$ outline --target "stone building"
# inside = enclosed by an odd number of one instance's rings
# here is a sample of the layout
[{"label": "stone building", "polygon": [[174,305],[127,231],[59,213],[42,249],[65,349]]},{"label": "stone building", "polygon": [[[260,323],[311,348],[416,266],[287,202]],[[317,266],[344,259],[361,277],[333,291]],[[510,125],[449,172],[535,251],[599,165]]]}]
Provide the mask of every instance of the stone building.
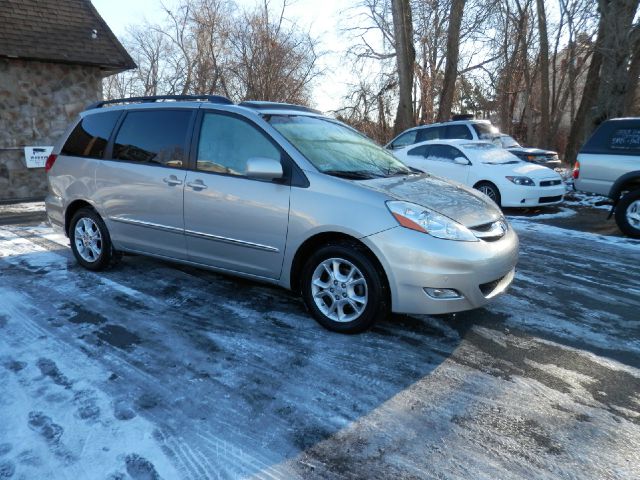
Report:
[{"label": "stone building", "polygon": [[95,9],[89,0],[0,0],[0,202],[43,198],[46,193],[46,175],[43,168],[27,168],[24,146],[53,146],[71,122],[88,104],[102,98],[102,81],[105,77],[137,66]]}]

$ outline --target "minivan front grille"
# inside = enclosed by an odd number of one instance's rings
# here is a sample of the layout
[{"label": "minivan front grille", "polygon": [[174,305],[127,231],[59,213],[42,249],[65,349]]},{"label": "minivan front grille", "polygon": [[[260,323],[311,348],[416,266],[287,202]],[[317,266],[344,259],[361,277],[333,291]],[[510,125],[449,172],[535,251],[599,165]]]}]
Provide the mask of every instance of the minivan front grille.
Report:
[{"label": "minivan front grille", "polygon": [[468,228],[476,238],[486,241],[494,241],[498,240],[504,236],[508,228],[506,222],[502,220],[497,221],[484,224]]}]

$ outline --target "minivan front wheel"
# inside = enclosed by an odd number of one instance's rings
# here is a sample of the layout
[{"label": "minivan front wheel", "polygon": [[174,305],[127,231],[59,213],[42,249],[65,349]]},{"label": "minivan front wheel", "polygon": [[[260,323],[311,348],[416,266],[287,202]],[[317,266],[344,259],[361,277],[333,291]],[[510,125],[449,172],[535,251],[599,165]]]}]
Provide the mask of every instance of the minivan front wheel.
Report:
[{"label": "minivan front wheel", "polygon": [[388,312],[386,288],[381,273],[361,247],[354,245],[338,244],[322,247],[307,260],[302,273],[302,294],[306,305],[318,322],[327,329],[342,333],[356,333],[367,329],[376,321],[386,316]]},{"label": "minivan front wheel", "polygon": [[615,208],[615,218],[619,228],[625,234],[634,238],[640,238],[640,189],[626,193],[621,199],[620,199]]},{"label": "minivan front wheel", "polygon": [[111,242],[108,230],[102,219],[93,209],[87,208],[82,208],[76,212],[72,218],[69,230],[69,234],[72,251],[78,263],[89,270],[98,271],[107,268],[117,259],[117,255],[114,251]]}]

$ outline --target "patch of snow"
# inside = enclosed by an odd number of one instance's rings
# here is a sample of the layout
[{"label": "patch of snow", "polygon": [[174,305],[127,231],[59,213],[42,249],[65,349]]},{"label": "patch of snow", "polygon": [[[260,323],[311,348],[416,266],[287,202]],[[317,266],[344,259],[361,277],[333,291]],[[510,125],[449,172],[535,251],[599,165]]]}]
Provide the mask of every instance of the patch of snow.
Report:
[{"label": "patch of snow", "polygon": [[514,219],[546,220],[551,219],[566,218],[571,217],[576,215],[576,211],[569,208],[564,207],[560,207],[560,211],[555,213],[550,213],[536,214],[524,217],[525,216],[507,216],[510,222]]},{"label": "patch of snow", "polygon": [[593,195],[578,191],[574,191],[569,195],[565,198],[564,204],[573,207],[577,207],[594,208],[608,211],[612,210],[610,205],[595,205],[599,202],[607,201],[610,200],[606,197],[598,195]]},{"label": "patch of snow", "polygon": [[28,213],[37,212],[45,212],[45,202],[27,202],[26,203],[4,204],[0,204],[0,215],[7,215]]},{"label": "patch of snow", "polygon": [[640,240],[636,240],[624,237],[617,237],[572,230],[541,223],[533,222],[527,217],[509,217],[509,222],[516,230],[539,233],[547,235],[561,236],[567,238],[567,244],[569,244],[568,239],[579,239],[591,242],[595,242],[603,244],[614,245],[621,248],[640,249]]}]

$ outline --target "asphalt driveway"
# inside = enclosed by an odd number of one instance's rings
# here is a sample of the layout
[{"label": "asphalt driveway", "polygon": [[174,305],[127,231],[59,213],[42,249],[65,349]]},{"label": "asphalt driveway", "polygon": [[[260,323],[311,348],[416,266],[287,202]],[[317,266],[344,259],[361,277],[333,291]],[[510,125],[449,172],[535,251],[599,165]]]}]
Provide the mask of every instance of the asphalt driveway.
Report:
[{"label": "asphalt driveway", "polygon": [[640,242],[566,229],[560,223],[521,217],[511,218],[521,240],[521,258],[515,283],[509,293],[481,310],[441,317],[395,316],[366,334],[345,336],[325,331],[307,315],[300,300],[280,289],[140,257],[128,257],[110,272],[95,274],[77,267],[65,239],[41,223],[42,212],[7,213],[0,229],[0,479],[9,478],[311,478],[636,478],[640,469]]}]

